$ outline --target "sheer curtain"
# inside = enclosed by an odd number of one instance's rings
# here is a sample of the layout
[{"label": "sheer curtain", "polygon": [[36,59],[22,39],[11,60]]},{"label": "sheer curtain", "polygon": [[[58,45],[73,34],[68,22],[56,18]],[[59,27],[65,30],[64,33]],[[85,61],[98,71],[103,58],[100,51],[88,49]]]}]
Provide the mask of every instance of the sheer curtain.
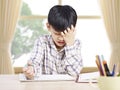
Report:
[{"label": "sheer curtain", "polygon": [[111,53],[110,62],[109,66],[111,70],[112,69],[114,64],[118,65],[117,66],[117,71],[120,72],[120,0],[99,0],[100,4],[103,17],[105,25],[109,40],[110,40],[111,48]]},{"label": "sheer curtain", "polygon": [[13,67],[12,69],[11,58],[11,53],[10,51],[12,38],[13,38],[16,26],[16,25],[18,18],[20,10],[22,0],[0,0],[0,74],[13,74],[14,72]]}]

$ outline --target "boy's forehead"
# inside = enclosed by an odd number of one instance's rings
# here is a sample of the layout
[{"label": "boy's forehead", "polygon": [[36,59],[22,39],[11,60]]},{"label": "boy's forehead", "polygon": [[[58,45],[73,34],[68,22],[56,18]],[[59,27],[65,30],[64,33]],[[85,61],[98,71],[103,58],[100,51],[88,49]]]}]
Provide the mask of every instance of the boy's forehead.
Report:
[{"label": "boy's forehead", "polygon": [[56,30],[53,28],[52,32],[55,33],[61,33],[63,31]]},{"label": "boy's forehead", "polygon": [[54,31],[56,30],[52,31],[55,33],[60,33],[62,32]]}]

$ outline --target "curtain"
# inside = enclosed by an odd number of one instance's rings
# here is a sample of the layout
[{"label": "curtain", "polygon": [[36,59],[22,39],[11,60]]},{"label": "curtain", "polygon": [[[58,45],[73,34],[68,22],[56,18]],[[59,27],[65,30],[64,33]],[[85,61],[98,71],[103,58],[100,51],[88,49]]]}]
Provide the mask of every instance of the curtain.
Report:
[{"label": "curtain", "polygon": [[14,74],[14,72],[11,61],[12,61],[11,58],[11,44],[14,34],[16,26],[17,21],[19,16],[20,9],[22,0],[0,0],[0,74]]},{"label": "curtain", "polygon": [[114,64],[116,64],[117,68],[117,71],[120,72],[120,0],[99,0],[102,14],[104,22],[106,29],[107,34],[110,42],[111,48],[111,52],[109,66],[112,71],[112,69]]}]

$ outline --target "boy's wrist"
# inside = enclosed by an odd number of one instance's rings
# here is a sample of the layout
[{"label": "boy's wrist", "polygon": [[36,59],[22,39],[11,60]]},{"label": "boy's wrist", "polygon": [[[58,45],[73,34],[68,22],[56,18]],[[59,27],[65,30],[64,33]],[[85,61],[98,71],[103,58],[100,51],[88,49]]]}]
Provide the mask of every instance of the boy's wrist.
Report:
[{"label": "boy's wrist", "polygon": [[69,42],[65,44],[68,46],[73,46],[74,44],[74,42]]}]

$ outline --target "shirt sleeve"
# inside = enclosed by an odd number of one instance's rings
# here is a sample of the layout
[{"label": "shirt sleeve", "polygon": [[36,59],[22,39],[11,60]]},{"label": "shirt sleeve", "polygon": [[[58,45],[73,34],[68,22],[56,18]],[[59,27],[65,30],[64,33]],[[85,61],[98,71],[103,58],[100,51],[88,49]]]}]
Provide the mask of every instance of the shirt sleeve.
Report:
[{"label": "shirt sleeve", "polygon": [[65,71],[69,74],[75,76],[81,73],[79,72],[82,70],[83,64],[81,54],[81,44],[79,40],[75,41],[75,42],[73,46],[66,46],[65,49],[65,56],[64,60],[65,64]]},{"label": "shirt sleeve", "polygon": [[40,38],[36,40],[34,46],[34,47],[31,53],[30,59],[33,65],[35,73],[35,75],[38,75],[42,73],[41,66],[42,68],[42,64],[43,62],[42,61],[44,57],[43,53],[44,55],[44,46],[43,48],[44,44],[43,46],[42,43],[40,39]]}]

